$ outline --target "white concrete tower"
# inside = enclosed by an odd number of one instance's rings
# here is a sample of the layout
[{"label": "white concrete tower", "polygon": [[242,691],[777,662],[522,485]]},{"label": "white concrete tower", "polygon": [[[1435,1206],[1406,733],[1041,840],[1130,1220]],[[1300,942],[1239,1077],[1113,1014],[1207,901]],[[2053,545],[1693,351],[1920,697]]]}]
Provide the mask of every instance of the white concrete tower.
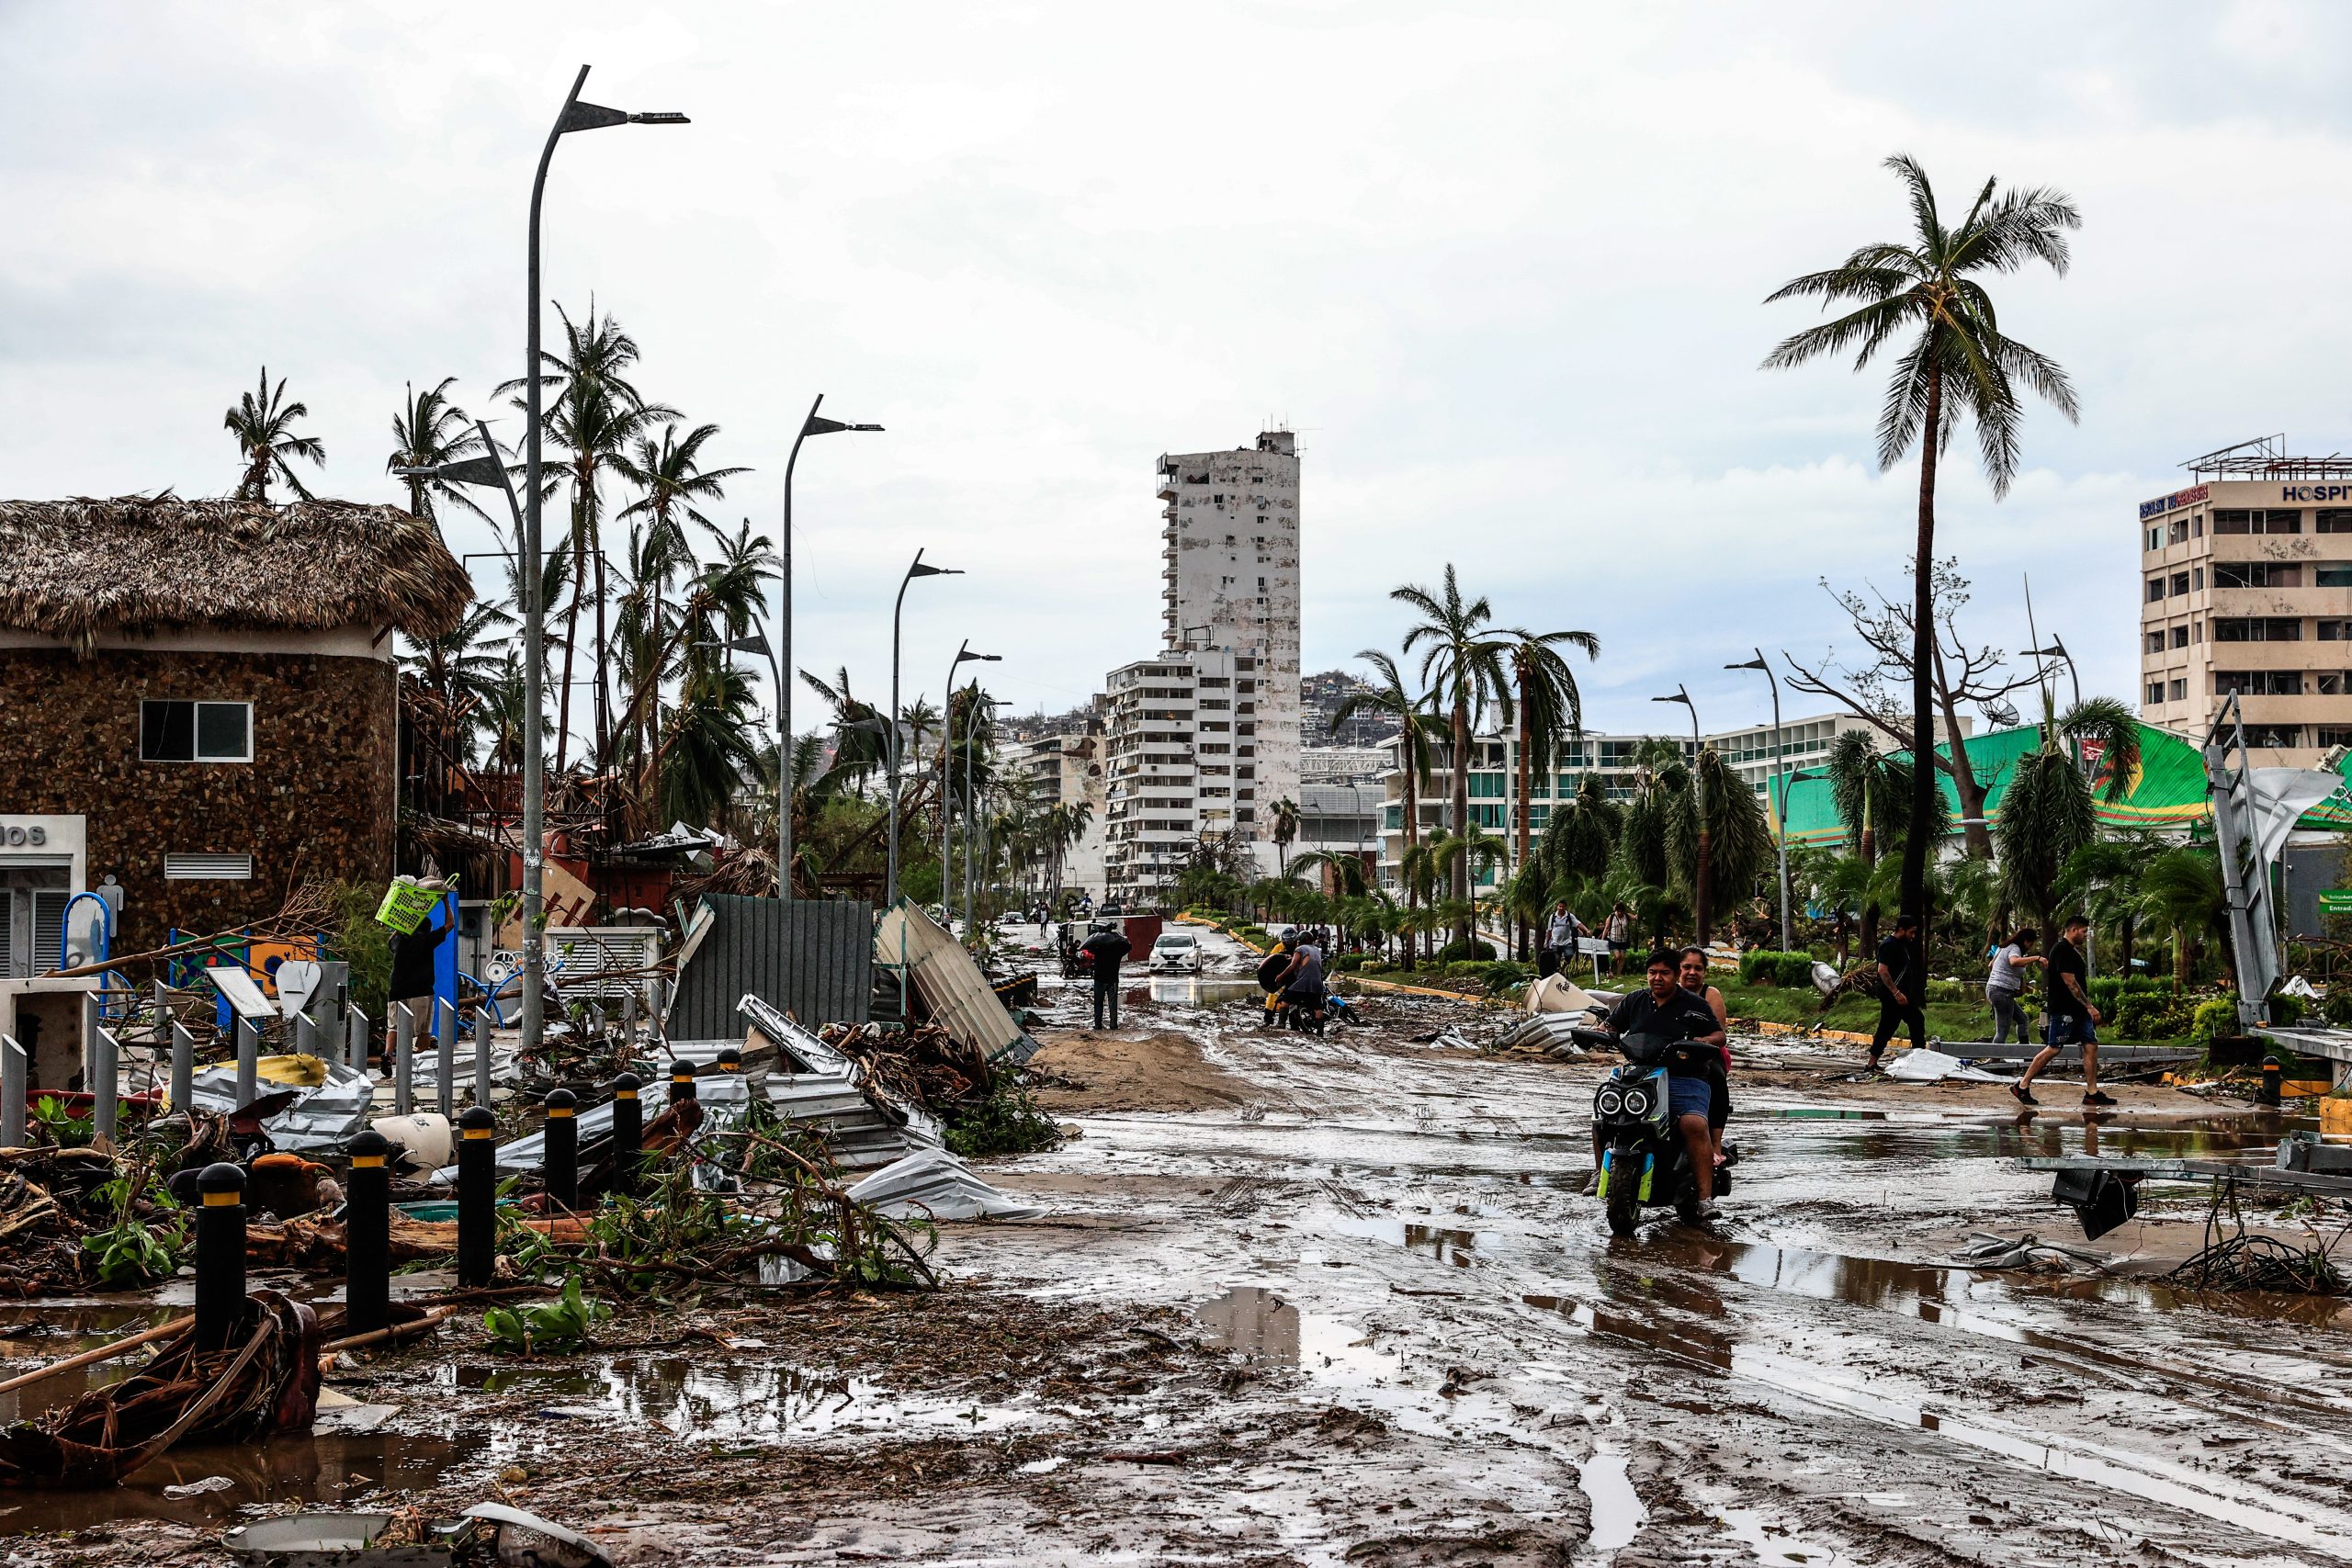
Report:
[{"label": "white concrete tower", "polygon": [[[1273,802],[1298,798],[1301,735],[1299,464],[1293,433],[1273,430],[1259,434],[1253,447],[1161,457],[1158,466],[1163,511],[1163,646],[1170,652],[1230,654],[1229,691],[1203,660],[1197,692],[1198,785],[1204,829],[1229,787],[1233,827],[1243,839],[1270,840]],[[1229,724],[1231,752],[1221,754]]]}]

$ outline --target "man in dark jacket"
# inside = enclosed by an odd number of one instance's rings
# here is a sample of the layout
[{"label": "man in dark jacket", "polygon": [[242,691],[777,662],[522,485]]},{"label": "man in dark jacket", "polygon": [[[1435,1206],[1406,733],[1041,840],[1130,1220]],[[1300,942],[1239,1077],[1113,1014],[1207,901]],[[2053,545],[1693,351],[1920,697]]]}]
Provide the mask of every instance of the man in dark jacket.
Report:
[{"label": "man in dark jacket", "polygon": [[1110,921],[1098,922],[1093,932],[1079,950],[1090,956],[1093,985],[1094,1027],[1099,1029],[1118,1027],[1119,977],[1120,964],[1132,953],[1132,944]]}]

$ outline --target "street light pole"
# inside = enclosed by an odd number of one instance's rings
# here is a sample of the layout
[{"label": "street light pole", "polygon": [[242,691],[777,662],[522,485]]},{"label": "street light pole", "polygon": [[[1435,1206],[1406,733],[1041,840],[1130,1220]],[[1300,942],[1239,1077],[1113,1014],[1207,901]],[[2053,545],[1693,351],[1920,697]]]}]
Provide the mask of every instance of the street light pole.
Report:
[{"label": "street light pole", "polygon": [[786,675],[792,664],[793,599],[792,583],[792,515],[795,469],[801,446],[807,436],[847,431],[880,432],[879,424],[844,423],[822,417],[818,413],[825,394],[819,393],[792,442],[786,470],[779,545],[780,577],[778,647],[770,653],[777,689],[779,765],[778,897],[787,901],[791,898],[790,872],[792,862],[792,805],[793,801],[791,700]]},{"label": "street light pole", "polygon": [[961,574],[959,570],[925,565],[921,547],[902,580],[894,603],[889,708],[884,718],[887,765],[888,773],[885,908],[895,908],[899,897],[899,823],[900,784],[899,707],[900,639],[903,603],[908,585],[918,577]]},{"label": "street light pole", "polygon": [[523,985],[520,1049],[527,1055],[537,1053],[543,1032],[544,950],[542,942],[545,788],[541,711],[543,611],[537,581],[541,569],[542,366],[540,305],[540,231],[545,181],[558,141],[563,134],[628,123],[686,124],[685,115],[668,112],[633,114],[583,102],[578,97],[591,66],[582,65],[548,136],[536,171],[530,199],[526,260],[526,494],[525,535],[517,545],[532,581],[526,614],[524,791]]},{"label": "street light pole", "polygon": [[1785,757],[1777,678],[1758,647],[1754,660],[1725,665],[1726,669],[1756,669],[1767,673],[1772,699],[1774,760],[1771,788],[1774,797],[1777,840],[1781,950],[1792,952],[1791,889],[1787,852]]},{"label": "street light pole", "polygon": [[1703,791],[1703,775],[1700,765],[1702,748],[1696,707],[1684,684],[1679,683],[1677,694],[1654,697],[1652,701],[1680,704],[1690,710],[1693,733],[1691,773],[1694,811],[1699,828],[1694,897],[1694,917],[1697,944],[1705,947],[1711,934],[1711,908],[1712,838]]},{"label": "street light pole", "polygon": [[[952,906],[949,890],[951,801],[950,795],[952,750],[954,736],[954,686],[956,672],[962,663],[969,661],[1001,661],[1001,656],[970,652],[967,637],[951,663],[943,703],[943,741],[939,774],[941,821],[940,840],[941,902],[944,919],[948,919]],[[967,717],[967,746],[970,733],[968,712]],[[967,903],[966,917],[968,931],[969,910]]]}]

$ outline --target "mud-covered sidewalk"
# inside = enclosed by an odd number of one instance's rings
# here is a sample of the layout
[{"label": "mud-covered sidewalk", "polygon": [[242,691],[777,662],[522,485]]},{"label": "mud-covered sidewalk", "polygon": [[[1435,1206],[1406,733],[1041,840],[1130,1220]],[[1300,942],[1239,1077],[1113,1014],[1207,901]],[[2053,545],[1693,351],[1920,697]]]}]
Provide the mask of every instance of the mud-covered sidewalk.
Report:
[{"label": "mud-covered sidewalk", "polygon": [[[2082,1242],[2021,1154],[2207,1152],[2267,1145],[2283,1123],[2168,1089],[2132,1089],[2103,1121],[2052,1111],[2023,1121],[1997,1088],[1851,1085],[1855,1054],[1741,1042],[1738,1182],[1714,1235],[1661,1220],[1613,1242],[1582,1184],[1595,1062],[1501,1061],[1413,1041],[1467,1010],[1408,998],[1367,1007],[1371,1027],[1319,1038],[1261,1031],[1253,1003],[1211,979],[1138,982],[1121,1030],[1048,1029],[1043,1103],[1079,1134],[1054,1153],[990,1164],[989,1179],[1049,1209],[1040,1222],[945,1227],[940,1258],[954,1281],[935,1296],[811,1299],[617,1319],[594,1353],[527,1364],[488,1354],[469,1333],[331,1377],[365,1412],[348,1432],[236,1454],[180,1453],[118,1494],[0,1500],[12,1562],[221,1562],[216,1537],[246,1503],[452,1506],[503,1496],[584,1531],[620,1563],[874,1561],[1499,1563],[2309,1563],[2352,1557],[2352,1311],[2337,1301],[2185,1296],[2152,1278],[2195,1238],[2204,1212],[2176,1201],[2099,1240],[2119,1271],[1989,1274],[1940,1266],[1975,1231]],[[13,1365],[69,1348],[16,1314]],[[1048,992],[1049,1021],[1076,1025],[1075,995]]]}]

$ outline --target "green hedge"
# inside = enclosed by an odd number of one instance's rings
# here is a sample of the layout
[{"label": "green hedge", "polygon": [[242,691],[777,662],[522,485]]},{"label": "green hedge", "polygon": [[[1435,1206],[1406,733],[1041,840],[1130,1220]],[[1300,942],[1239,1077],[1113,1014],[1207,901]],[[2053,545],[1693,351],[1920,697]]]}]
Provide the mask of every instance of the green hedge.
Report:
[{"label": "green hedge", "polygon": [[1446,943],[1436,954],[1437,962],[1447,963],[1476,960],[1494,961],[1498,956],[1491,944],[1483,941],[1464,942],[1458,939]]},{"label": "green hedge", "polygon": [[1763,950],[1758,949],[1743,954],[1740,961],[1740,983],[1745,986],[1811,987],[1812,955],[1806,953]]},{"label": "green hedge", "polygon": [[1364,967],[1370,955],[1359,952],[1340,954],[1330,959],[1328,968],[1334,973],[1353,973]]},{"label": "green hedge", "polygon": [[2121,1038],[2154,1040],[2184,1039],[2193,1034],[2200,1009],[2189,998],[2165,988],[2153,991],[2137,991],[2127,988],[2117,1001],[2111,1018],[2111,1032]]}]

